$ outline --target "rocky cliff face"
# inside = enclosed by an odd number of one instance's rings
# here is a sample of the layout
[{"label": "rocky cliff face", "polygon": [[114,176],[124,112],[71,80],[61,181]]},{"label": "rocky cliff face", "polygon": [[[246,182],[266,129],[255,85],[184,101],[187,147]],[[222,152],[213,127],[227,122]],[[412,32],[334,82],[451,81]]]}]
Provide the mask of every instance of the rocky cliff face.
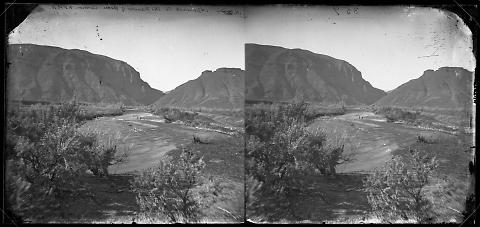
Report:
[{"label": "rocky cliff face", "polygon": [[7,81],[7,97],[11,100],[41,101],[60,102],[73,100],[92,103],[123,103],[127,105],[151,104],[163,95],[161,91],[151,88],[148,83],[144,82],[137,71],[127,63],[104,56],[94,54],[80,50],[68,50],[56,47],[27,44],[10,44],[8,48],[7,59],[9,63]]},{"label": "rocky cliff face", "polygon": [[340,60],[324,55],[316,54],[306,50],[296,49],[288,49],[280,47],[254,44],[246,44],[246,98],[250,100],[289,101],[304,99],[308,101],[329,104],[339,103],[343,102],[348,105],[365,104],[372,104],[387,93],[379,89],[375,88],[368,82],[363,79],[361,73],[354,67],[346,61]]},{"label": "rocky cliff face", "polygon": [[220,68],[214,71],[209,71],[209,70],[202,72],[201,76],[194,80],[191,80],[179,86],[158,100],[154,105],[160,107],[198,108],[208,108],[222,110],[242,109],[244,102],[244,70],[233,68]]},{"label": "rocky cliff face", "polygon": [[435,110],[446,111],[463,110],[466,108],[471,108],[473,72],[457,67],[443,67],[435,71],[433,70],[426,70],[421,77],[411,80],[395,89],[387,95],[376,102],[375,105],[382,106],[391,106],[403,108],[410,108],[437,111]]}]

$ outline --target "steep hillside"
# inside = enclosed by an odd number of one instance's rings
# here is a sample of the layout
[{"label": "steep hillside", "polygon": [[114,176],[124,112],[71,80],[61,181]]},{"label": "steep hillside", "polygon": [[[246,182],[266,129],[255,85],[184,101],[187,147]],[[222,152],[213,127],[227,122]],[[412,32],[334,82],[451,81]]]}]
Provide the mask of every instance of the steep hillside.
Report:
[{"label": "steep hillside", "polygon": [[316,54],[306,50],[296,49],[288,49],[280,47],[254,44],[246,44],[246,99],[251,100],[288,101],[304,99],[308,101],[329,104],[341,103],[343,99],[343,102],[348,105],[367,104],[372,104],[387,93],[379,89],[375,88],[368,82],[363,79],[361,73],[354,67],[346,61],[340,60],[324,55]]},{"label": "steep hillside", "polygon": [[68,50],[56,47],[27,44],[9,44],[7,58],[9,64],[7,80],[7,97],[11,100],[41,101],[60,102],[73,100],[92,103],[123,103],[127,105],[143,104],[147,105],[152,103],[163,95],[161,91],[151,88],[148,83],[144,82],[137,71],[127,63],[104,56],[94,54],[81,50]]},{"label": "steep hillside", "polygon": [[241,109],[243,108],[244,98],[244,70],[233,68],[220,68],[215,71],[204,71],[198,79],[191,80],[179,86],[159,99],[154,105],[160,107],[200,108],[222,109],[226,110]]},{"label": "steep hillside", "polygon": [[443,67],[435,71],[433,70],[426,70],[420,78],[411,80],[392,91],[387,95],[376,102],[375,105],[380,106],[392,106],[404,108],[411,108],[435,111],[449,111],[462,110],[466,107],[471,109],[472,87],[473,73],[462,68],[454,67]]}]

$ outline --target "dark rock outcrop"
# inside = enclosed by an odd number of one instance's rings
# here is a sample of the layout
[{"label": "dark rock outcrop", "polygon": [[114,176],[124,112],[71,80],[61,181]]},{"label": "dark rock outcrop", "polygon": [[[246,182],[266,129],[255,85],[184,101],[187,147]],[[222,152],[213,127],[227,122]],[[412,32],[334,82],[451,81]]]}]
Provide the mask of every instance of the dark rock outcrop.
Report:
[{"label": "dark rock outcrop", "polygon": [[246,44],[246,79],[245,83],[246,89],[246,100],[253,100],[284,101],[302,100],[326,104],[343,103],[348,105],[369,104],[373,103],[386,94],[385,92],[379,89],[375,88],[368,82],[363,79],[361,73],[354,67],[346,61],[336,59],[329,56],[313,53],[309,51],[300,49],[289,49],[273,46],[253,44]]},{"label": "dark rock outcrop", "polygon": [[79,102],[96,103],[122,103],[128,105],[151,104],[164,94],[160,91],[152,88],[140,78],[139,72],[125,62],[77,49],[69,50],[56,47],[30,44],[9,44],[7,58],[9,64],[7,80],[7,99],[12,100],[37,101],[60,102],[75,100]]},{"label": "dark rock outcrop", "polygon": [[376,102],[375,105],[380,106],[390,106],[402,108],[421,109],[429,111],[460,111],[466,108],[471,108],[472,88],[473,73],[462,68],[456,67],[443,67],[436,70],[426,70],[421,77],[411,80],[395,89],[387,95]]},{"label": "dark rock outcrop", "polygon": [[192,108],[194,109],[203,108],[221,110],[227,110],[242,109],[244,104],[244,71],[236,68],[220,68],[214,71],[209,70],[202,72],[201,76],[196,79],[187,82],[177,87],[159,99],[154,105],[160,107]]}]

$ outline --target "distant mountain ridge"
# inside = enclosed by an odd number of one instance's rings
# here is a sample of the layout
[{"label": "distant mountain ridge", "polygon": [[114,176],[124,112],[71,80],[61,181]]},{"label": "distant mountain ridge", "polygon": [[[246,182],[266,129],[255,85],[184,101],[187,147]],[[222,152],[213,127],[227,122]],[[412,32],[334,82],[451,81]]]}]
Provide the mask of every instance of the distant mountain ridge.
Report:
[{"label": "distant mountain ridge", "polygon": [[371,104],[387,94],[385,92],[372,86],[369,82],[364,80],[360,72],[353,66],[347,62],[325,55],[317,54],[307,50],[297,49],[291,49],[275,46],[252,44],[246,44],[245,49],[246,63],[246,99],[253,100],[286,101],[302,100],[327,104],[344,103],[349,105],[366,104]]},{"label": "distant mountain ridge", "polygon": [[150,87],[150,85],[141,79],[139,72],[125,62],[117,60],[101,55],[93,54],[87,51],[75,49],[69,50],[57,47],[28,44],[9,44],[7,58],[9,64],[7,80],[7,97],[11,100],[42,101],[59,102],[75,100],[80,102],[97,103],[122,103],[128,105],[136,105],[140,104],[147,105],[152,103],[162,96],[163,92]]},{"label": "distant mountain ridge", "polygon": [[200,108],[204,108],[222,110],[226,110],[243,109],[244,101],[244,87],[245,73],[243,70],[236,68],[220,68],[214,71],[206,70],[197,78],[189,81],[177,87],[173,90],[169,92],[154,103],[155,106],[162,107],[192,108],[196,109]]},{"label": "distant mountain ridge", "polygon": [[429,110],[435,111],[440,110],[450,111],[455,110],[463,110],[466,108],[471,108],[473,72],[467,70],[459,67],[443,67],[436,70],[427,70],[419,78],[408,81],[392,91],[387,95],[376,102],[375,105],[380,106],[391,106],[405,108],[411,108]]}]

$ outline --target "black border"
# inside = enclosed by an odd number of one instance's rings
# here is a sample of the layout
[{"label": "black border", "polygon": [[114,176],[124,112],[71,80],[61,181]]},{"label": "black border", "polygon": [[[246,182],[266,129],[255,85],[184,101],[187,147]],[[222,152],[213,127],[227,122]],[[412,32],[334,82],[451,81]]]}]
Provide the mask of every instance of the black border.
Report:
[{"label": "black border", "polygon": [[[24,20],[37,4],[164,4],[187,5],[195,4],[206,5],[227,5],[246,6],[265,5],[280,4],[321,5],[325,6],[336,5],[381,6],[386,5],[390,6],[397,5],[410,5],[432,7],[447,10],[456,14],[463,20],[470,29],[472,33],[473,43],[473,53],[476,59],[476,64],[478,67],[478,36],[480,29],[480,22],[479,13],[480,1],[470,0],[392,0],[388,1],[374,0],[365,0],[361,1],[347,0],[325,0],[321,1],[303,0],[293,2],[279,1],[267,1],[263,0],[259,1],[246,0],[242,1],[187,1],[183,0],[177,1],[140,0],[136,1],[130,0],[112,0],[108,1],[102,0],[71,0],[67,1],[55,0],[31,0],[27,1],[21,0],[9,0],[15,4],[3,3],[0,9],[2,19],[1,24],[2,29],[5,33],[3,37],[2,54],[3,60],[3,83],[0,89],[4,95],[3,103],[2,116],[6,114],[5,101],[5,92],[6,86],[5,82],[6,68],[6,55],[5,48],[7,44],[7,36],[10,31]],[[476,183],[475,192],[475,207],[479,208],[480,202],[480,187]],[[475,217],[466,222],[463,226],[474,226],[469,222],[475,220],[476,225],[480,223],[480,211],[477,210]],[[474,168],[475,173],[479,171],[480,157],[477,156],[476,148],[472,148],[475,149]],[[480,70],[475,70],[474,93],[474,102],[476,105],[476,90],[477,80]],[[15,226],[22,223],[20,222],[10,223],[2,211],[2,224],[7,224]],[[1,125],[4,130],[2,134],[2,146],[4,146],[5,132],[5,117],[1,123]],[[5,208],[4,201],[2,196],[2,208]],[[4,162],[2,168],[2,177],[4,170]],[[245,224],[250,223],[245,220]],[[446,224],[456,226],[456,224]],[[4,191],[2,187],[2,195]]]}]

